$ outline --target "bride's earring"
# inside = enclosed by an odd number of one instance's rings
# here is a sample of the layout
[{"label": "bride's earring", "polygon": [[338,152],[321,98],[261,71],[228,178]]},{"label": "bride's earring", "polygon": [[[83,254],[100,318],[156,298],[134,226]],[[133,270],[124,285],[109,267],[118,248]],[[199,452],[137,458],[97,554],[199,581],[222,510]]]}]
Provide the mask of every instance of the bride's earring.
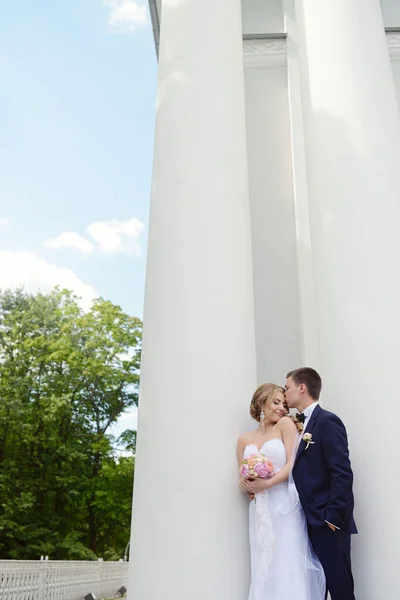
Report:
[{"label": "bride's earring", "polygon": [[264,427],[265,415],[264,411],[262,410],[260,414],[260,418],[262,430],[264,431]]}]

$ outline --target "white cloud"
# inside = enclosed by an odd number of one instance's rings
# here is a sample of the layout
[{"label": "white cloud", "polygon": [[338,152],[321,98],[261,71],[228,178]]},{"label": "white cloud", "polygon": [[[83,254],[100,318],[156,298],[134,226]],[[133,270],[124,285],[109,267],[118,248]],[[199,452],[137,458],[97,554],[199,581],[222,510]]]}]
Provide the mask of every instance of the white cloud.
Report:
[{"label": "white cloud", "polygon": [[94,246],[86,239],[82,236],[75,232],[63,232],[55,238],[51,240],[44,241],[43,244],[44,246],[55,249],[68,248],[72,248],[77,250],[85,254],[90,254],[94,250]]},{"label": "white cloud", "polygon": [[138,239],[144,228],[143,222],[135,218],[124,221],[114,220],[98,222],[94,222],[87,227],[87,232],[94,240],[95,244],[91,243],[88,239],[75,232],[63,232],[53,239],[42,242],[44,246],[54,249],[69,248],[75,249],[86,255],[92,254],[96,250],[104,254],[110,255],[123,254],[141,256],[141,249]]},{"label": "white cloud", "polygon": [[71,269],[58,267],[36,256],[33,252],[25,251],[20,251],[14,252],[6,250],[0,250],[0,289],[24,287],[25,291],[31,293],[35,293],[39,290],[44,293],[49,293],[56,285],[72,290],[77,296],[81,297],[81,305],[84,310],[88,310],[92,302],[98,295],[94,288],[90,285],[83,282]]},{"label": "white cloud", "polygon": [[138,27],[144,27],[147,23],[147,9],[145,5],[142,1],[128,0],[104,0],[104,4],[110,9],[107,22],[109,30],[132,33],[136,31]]},{"label": "white cloud", "polygon": [[138,239],[144,228],[143,223],[137,219],[133,218],[126,221],[113,220],[93,223],[87,227],[88,234],[97,242],[99,248],[103,253],[111,255],[120,253],[127,254],[140,255],[141,251]]},{"label": "white cloud", "polygon": [[0,218],[0,226],[2,227],[6,227],[10,225],[10,223],[9,219],[5,218]]}]

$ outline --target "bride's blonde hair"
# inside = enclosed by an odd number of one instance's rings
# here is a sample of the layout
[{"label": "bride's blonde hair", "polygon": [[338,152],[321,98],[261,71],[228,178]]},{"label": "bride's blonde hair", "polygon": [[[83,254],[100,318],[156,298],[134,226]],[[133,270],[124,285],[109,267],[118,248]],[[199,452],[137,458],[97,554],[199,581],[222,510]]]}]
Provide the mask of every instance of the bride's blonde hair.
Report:
[{"label": "bride's blonde hair", "polygon": [[[261,422],[261,413],[267,405],[268,406],[272,401],[278,391],[285,395],[285,389],[282,387],[272,383],[266,383],[259,386],[254,393],[250,405],[250,416],[258,422]],[[299,433],[303,431],[303,425],[295,416],[291,416],[288,409],[288,415],[293,421]]]},{"label": "bride's blonde hair", "polygon": [[261,419],[261,412],[263,411],[264,407],[269,405],[272,401],[277,392],[285,393],[284,388],[275,384],[271,383],[266,383],[259,386],[254,393],[250,405],[250,415],[259,423]]}]

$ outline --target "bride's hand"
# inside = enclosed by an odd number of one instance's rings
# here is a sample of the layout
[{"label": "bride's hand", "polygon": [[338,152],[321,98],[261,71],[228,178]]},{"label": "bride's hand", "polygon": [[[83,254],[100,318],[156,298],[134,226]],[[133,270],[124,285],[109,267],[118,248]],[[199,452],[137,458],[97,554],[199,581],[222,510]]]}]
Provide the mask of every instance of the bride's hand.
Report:
[{"label": "bride's hand", "polygon": [[238,483],[240,490],[244,493],[249,493],[248,486],[249,482],[245,478],[241,478],[240,480],[239,478],[239,485]]},{"label": "bride's hand", "polygon": [[249,482],[247,482],[246,489],[247,492],[254,495],[263,491],[264,491],[270,487],[270,480],[262,479],[263,478],[258,478],[253,481]]},{"label": "bride's hand", "polygon": [[249,483],[250,483],[247,479],[243,478],[242,477],[239,481],[239,487],[243,493],[247,494],[249,501],[252,501],[254,498],[254,493],[250,492],[248,489]]}]

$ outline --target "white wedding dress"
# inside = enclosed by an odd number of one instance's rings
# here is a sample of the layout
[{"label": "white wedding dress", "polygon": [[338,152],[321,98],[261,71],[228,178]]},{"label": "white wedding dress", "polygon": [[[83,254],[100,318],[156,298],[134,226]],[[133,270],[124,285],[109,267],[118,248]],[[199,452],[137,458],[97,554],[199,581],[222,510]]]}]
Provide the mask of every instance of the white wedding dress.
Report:
[{"label": "white wedding dress", "polygon": [[[312,551],[308,538],[306,521],[293,480],[277,484],[270,489],[256,495],[256,499],[249,504],[249,529],[251,553],[251,586],[248,600],[325,600],[325,579],[321,565]],[[286,464],[285,448],[281,439],[277,438],[265,442],[260,450],[274,465],[277,472]],[[244,459],[259,451],[254,444],[245,446]]]}]

